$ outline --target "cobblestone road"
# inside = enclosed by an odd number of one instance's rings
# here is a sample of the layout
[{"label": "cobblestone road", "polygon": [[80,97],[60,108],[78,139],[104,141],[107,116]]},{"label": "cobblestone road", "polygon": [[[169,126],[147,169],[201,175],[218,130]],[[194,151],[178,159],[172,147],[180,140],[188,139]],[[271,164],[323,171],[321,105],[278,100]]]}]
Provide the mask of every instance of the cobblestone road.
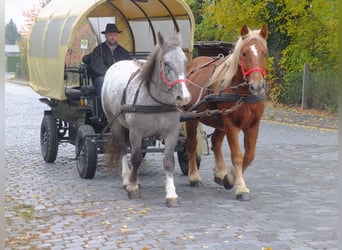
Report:
[{"label": "cobblestone road", "polygon": [[[202,156],[201,171],[204,186],[195,189],[188,185],[187,177],[182,175],[178,166],[176,167],[175,182],[181,203],[179,208],[166,208],[164,202],[164,186],[165,176],[162,166],[160,153],[148,153],[141,168],[142,199],[130,201],[121,187],[120,173],[106,168],[101,155],[94,179],[85,181],[79,177],[74,160],[74,146],[61,144],[56,162],[52,164],[45,163],[41,157],[39,139],[41,119],[46,106],[38,101],[39,96],[28,87],[6,83],[6,186],[5,190],[6,202],[6,249],[149,249],[241,249],[245,250],[264,249],[282,250],[287,249],[337,249],[337,220],[338,214],[337,191],[338,146],[337,131],[290,126],[262,121],[258,143],[256,159],[246,172],[246,180],[251,192],[252,200],[248,202],[235,201],[233,193],[213,183],[213,155]],[[229,153],[225,156],[229,162]]]}]

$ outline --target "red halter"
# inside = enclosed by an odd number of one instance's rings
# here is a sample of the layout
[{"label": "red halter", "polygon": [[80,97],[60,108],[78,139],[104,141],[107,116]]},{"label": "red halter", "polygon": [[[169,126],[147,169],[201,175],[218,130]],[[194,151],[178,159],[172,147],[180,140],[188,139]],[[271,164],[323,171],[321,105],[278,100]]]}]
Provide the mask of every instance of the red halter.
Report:
[{"label": "red halter", "polygon": [[163,67],[163,63],[161,61],[160,64],[160,76],[162,80],[167,86],[167,87],[172,88],[178,84],[184,82],[186,85],[187,83],[187,79],[178,79],[174,81],[170,82],[167,78],[164,71]]},{"label": "red halter", "polygon": [[253,72],[257,71],[261,73],[265,78],[266,74],[265,70],[259,67],[255,67],[248,69],[250,70],[245,71],[243,61],[242,55],[240,58],[240,64],[244,78],[246,79],[247,76]]}]

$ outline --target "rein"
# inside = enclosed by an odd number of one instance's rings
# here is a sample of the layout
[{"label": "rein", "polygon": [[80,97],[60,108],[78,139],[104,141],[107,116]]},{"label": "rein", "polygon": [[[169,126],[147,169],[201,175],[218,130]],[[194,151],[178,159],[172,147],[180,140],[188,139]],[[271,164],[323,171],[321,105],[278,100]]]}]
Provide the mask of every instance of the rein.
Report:
[{"label": "rein", "polygon": [[196,72],[196,71],[206,67],[220,59],[224,58],[224,55],[223,54],[219,54],[217,57],[213,58],[213,60],[207,63],[200,65],[197,67],[193,69],[189,72],[187,73],[187,77],[188,76]]},{"label": "rein", "polygon": [[[198,66],[187,73],[187,77],[188,76],[194,73],[199,70],[209,66],[217,61],[225,58],[223,54],[219,54],[219,55],[213,58],[213,60]],[[193,106],[197,107],[199,104],[203,103],[201,100],[202,95],[206,88],[207,93],[209,91],[208,86],[204,87],[201,87],[199,86],[195,83],[189,80],[188,79],[188,84],[190,84],[196,87],[200,88],[200,92],[196,101]],[[216,69],[217,65],[219,65],[221,62],[219,64],[215,64],[213,69],[211,73],[211,77]]]}]

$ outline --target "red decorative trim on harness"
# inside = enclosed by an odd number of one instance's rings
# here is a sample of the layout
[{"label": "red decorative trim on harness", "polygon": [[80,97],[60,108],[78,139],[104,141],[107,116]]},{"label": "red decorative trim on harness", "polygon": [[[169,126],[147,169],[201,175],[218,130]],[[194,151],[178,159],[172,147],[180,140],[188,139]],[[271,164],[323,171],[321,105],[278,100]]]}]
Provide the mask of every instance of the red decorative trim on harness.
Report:
[{"label": "red decorative trim on harness", "polygon": [[174,81],[170,82],[167,78],[164,71],[162,62],[160,62],[160,77],[162,80],[167,86],[167,87],[172,88],[178,84],[179,84],[183,82],[186,84],[187,84],[187,79],[178,79]]},{"label": "red decorative trim on harness", "polygon": [[253,72],[257,71],[261,73],[265,78],[266,74],[265,70],[259,67],[255,67],[248,69],[250,70],[245,71],[243,61],[242,55],[240,58],[240,64],[242,71],[243,75],[245,78],[250,74]]}]

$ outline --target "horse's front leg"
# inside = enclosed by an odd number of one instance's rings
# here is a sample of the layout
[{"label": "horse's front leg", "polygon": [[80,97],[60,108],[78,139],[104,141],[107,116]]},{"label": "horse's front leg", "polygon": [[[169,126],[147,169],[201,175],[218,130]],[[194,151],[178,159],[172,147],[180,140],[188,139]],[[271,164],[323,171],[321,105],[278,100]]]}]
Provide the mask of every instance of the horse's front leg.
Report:
[{"label": "horse's front leg", "polygon": [[197,163],[196,157],[197,143],[198,145],[197,135],[198,121],[196,120],[191,120],[186,122],[185,126],[186,130],[186,140],[187,150],[189,161],[188,178],[190,185],[191,186],[195,187],[200,186],[202,180],[199,173]]},{"label": "horse's front leg", "polygon": [[130,199],[141,198],[140,186],[139,184],[138,169],[142,161],[143,157],[142,158],[141,147],[142,137],[141,137],[136,133],[130,131],[129,135],[131,150],[131,166],[129,166],[127,162],[125,166],[124,164],[125,159],[123,159],[122,165],[127,167],[122,169],[122,174],[124,183],[123,183],[126,188],[126,190]]},{"label": "horse's front leg", "polygon": [[256,148],[256,145],[259,132],[259,123],[257,123],[257,124],[247,130],[244,131],[244,145],[245,151],[243,163],[243,167],[242,171],[243,173],[252,162],[254,160]]},{"label": "horse's front leg", "polygon": [[166,173],[166,187],[165,185],[166,193],[166,199],[165,197],[167,207],[177,207],[180,205],[178,197],[174,183],[174,176],[175,164],[174,153],[175,147],[177,143],[179,131],[179,129],[177,129],[176,133],[172,133],[165,137],[164,159],[163,160],[164,166]]},{"label": "horse's front leg", "polygon": [[240,148],[239,139],[239,135],[240,129],[236,127],[230,126],[226,126],[225,128],[229,146],[231,153],[231,159],[233,166],[228,173],[227,178],[224,179],[224,186],[227,188],[235,187],[235,195],[236,199],[242,201],[246,201],[251,199],[249,192],[249,190],[246,185],[243,176],[243,156]]},{"label": "horse's front leg", "polygon": [[222,152],[222,147],[223,141],[225,134],[225,132],[221,130],[215,129],[214,132],[211,137],[212,150],[214,155],[215,164],[214,171],[214,180],[217,184],[222,185],[224,184],[224,179],[227,175],[227,169],[224,158]]}]

